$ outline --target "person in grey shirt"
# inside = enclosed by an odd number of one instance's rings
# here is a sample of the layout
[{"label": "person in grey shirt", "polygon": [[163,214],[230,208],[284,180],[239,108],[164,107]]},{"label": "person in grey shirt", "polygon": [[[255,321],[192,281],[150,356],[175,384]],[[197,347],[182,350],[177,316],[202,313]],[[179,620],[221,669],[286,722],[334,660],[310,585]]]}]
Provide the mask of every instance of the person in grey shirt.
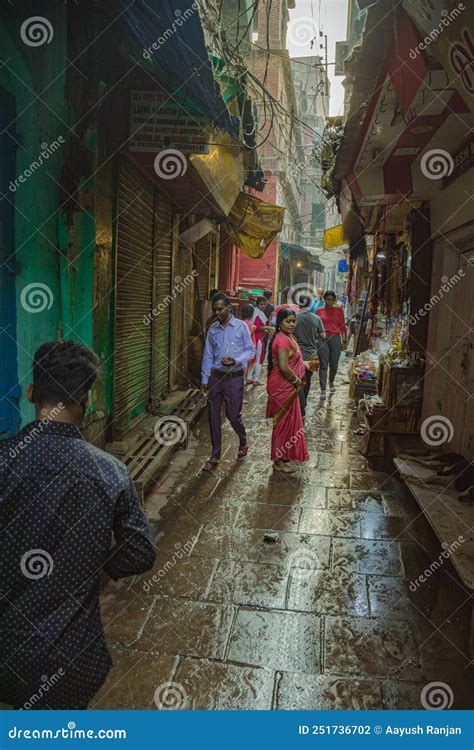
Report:
[{"label": "person in grey shirt", "polygon": [[[296,322],[295,337],[300,347],[305,363],[314,357],[318,357],[318,352],[319,348],[326,338],[323,322],[319,316],[309,310],[312,303],[310,295],[303,294],[299,296],[298,304],[300,309],[296,314]],[[307,398],[310,390],[313,371],[307,369],[305,386],[299,393],[302,417],[305,416]]]}]

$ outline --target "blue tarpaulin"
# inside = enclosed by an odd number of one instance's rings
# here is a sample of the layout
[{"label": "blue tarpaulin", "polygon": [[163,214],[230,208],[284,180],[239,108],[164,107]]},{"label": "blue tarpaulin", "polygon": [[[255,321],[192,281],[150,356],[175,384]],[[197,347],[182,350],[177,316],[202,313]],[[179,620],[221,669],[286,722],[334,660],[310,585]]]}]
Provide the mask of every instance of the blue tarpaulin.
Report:
[{"label": "blue tarpaulin", "polygon": [[237,139],[239,136],[239,118],[231,116],[223,100],[217,83],[214,77],[212,67],[204,40],[204,35],[196,2],[177,0],[121,0],[123,16],[144,53],[143,64],[151,63],[159,75],[159,81],[170,94],[177,99],[191,102],[216,125],[220,127]]},{"label": "blue tarpaulin", "polygon": [[338,261],[338,272],[348,272],[349,269],[348,266],[347,260],[348,259],[344,258]]}]

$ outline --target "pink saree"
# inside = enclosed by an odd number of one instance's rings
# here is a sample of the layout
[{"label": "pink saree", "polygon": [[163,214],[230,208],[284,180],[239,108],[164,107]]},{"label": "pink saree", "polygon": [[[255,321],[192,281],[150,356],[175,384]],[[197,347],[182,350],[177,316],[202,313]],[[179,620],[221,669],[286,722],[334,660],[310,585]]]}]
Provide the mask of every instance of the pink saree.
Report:
[{"label": "pink saree", "polygon": [[274,462],[283,460],[301,462],[307,461],[309,457],[305,436],[298,393],[292,383],[282,376],[278,363],[278,349],[283,348],[290,350],[289,364],[295,376],[303,380],[305,376],[305,368],[300,349],[295,339],[281,332],[275,336],[272,345],[272,354],[273,366],[267,381],[267,388],[268,398],[266,416],[273,418],[273,428],[271,446],[271,458]]}]

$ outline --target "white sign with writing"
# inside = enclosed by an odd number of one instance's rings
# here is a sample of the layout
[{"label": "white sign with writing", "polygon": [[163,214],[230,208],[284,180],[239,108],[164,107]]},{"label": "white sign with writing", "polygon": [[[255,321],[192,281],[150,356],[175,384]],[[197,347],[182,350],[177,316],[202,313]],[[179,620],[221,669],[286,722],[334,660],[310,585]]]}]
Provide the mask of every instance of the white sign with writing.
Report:
[{"label": "white sign with writing", "polygon": [[209,153],[208,135],[209,121],[206,116],[192,111],[172,98],[169,94],[153,91],[132,91],[130,106],[130,135],[129,146],[130,150],[138,152],[153,152],[165,148],[173,148],[188,153]]}]

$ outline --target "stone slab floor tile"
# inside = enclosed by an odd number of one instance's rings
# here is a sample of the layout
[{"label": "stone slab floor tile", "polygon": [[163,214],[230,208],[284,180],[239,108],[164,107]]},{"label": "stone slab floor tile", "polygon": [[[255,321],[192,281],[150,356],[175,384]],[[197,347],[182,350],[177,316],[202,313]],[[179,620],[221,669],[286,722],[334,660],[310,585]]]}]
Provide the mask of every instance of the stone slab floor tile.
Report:
[{"label": "stone slab floor tile", "polygon": [[227,656],[228,661],[263,667],[276,670],[301,672],[311,674],[320,673],[321,657],[321,618],[315,615],[290,613],[273,611],[269,612],[244,609],[239,609],[232,633]]},{"label": "stone slab floor tile", "polygon": [[287,477],[274,482],[271,495],[271,502],[275,504],[298,505],[302,504],[318,508],[326,508],[326,496],[327,490],[325,486],[321,486],[311,483],[305,483],[299,482],[291,483]]},{"label": "stone slab floor tile", "polygon": [[299,532],[327,536],[332,536],[356,538],[360,538],[361,534],[361,528],[359,516],[356,513],[340,512],[333,510],[328,510],[304,507],[300,522]]},{"label": "stone slab floor tile", "polygon": [[291,610],[304,611],[322,614],[332,614],[362,616],[369,616],[369,608],[366,583],[365,577],[352,572],[321,570],[294,570],[290,580],[287,608]]},{"label": "stone slab floor tile", "polygon": [[333,569],[343,569],[364,574],[401,575],[401,568],[398,545],[394,542],[365,540],[356,540],[334,537],[332,541],[333,545]]},{"label": "stone slab floor tile", "polygon": [[195,710],[271,710],[272,704],[274,673],[267,670],[256,668],[242,667],[231,664],[189,659],[181,659],[172,680],[180,686],[187,697],[187,705]]},{"label": "stone slab floor tile", "polygon": [[280,677],[277,690],[277,708],[287,710],[375,710],[383,708],[380,684],[378,680],[365,680],[336,678],[324,675],[315,675],[283,673]]},{"label": "stone slab floor tile", "polygon": [[137,594],[148,595],[158,595],[162,594],[173,597],[181,597],[197,599],[201,598],[205,595],[218,562],[218,560],[193,557],[177,558],[176,553],[170,556],[159,554],[153,570],[136,577],[129,590]]},{"label": "stone slab floor tile", "polygon": [[203,530],[192,552],[192,556],[196,556],[208,558],[219,558],[231,560],[250,561],[257,561],[265,544],[263,540],[264,532],[260,530],[220,526],[216,525]]},{"label": "stone slab floor tile", "polygon": [[367,582],[370,606],[370,615],[389,619],[414,620],[420,622],[427,622],[436,600],[436,589],[428,583],[421,587],[410,589],[410,582],[404,579],[390,576],[372,576],[367,576]]},{"label": "stone slab floor tile", "polygon": [[412,623],[397,621],[389,622],[366,618],[346,618],[327,616],[325,620],[325,672],[332,674],[357,676],[361,677],[394,678],[409,680],[415,680],[421,678],[421,671],[419,647],[421,636]]},{"label": "stone slab floor tile", "polygon": [[288,531],[297,531],[301,513],[301,508],[283,505],[282,506],[266,504],[242,502],[240,505],[240,511],[235,521],[234,525],[241,528],[267,529],[271,530]]},{"label": "stone slab floor tile", "polygon": [[306,534],[289,533],[279,533],[279,542],[275,544],[263,544],[259,558],[259,562],[279,563],[291,568],[295,567],[308,568],[328,568],[330,563],[330,557],[331,537]]},{"label": "stone slab floor tile", "polygon": [[109,585],[101,597],[100,603],[101,609],[101,617],[107,642],[111,644],[117,643],[126,644],[133,642],[139,635],[151,610],[153,602],[150,598],[141,593],[128,592],[124,587],[118,589]]},{"label": "stone slab floor tile", "polygon": [[376,514],[384,514],[383,499],[380,493],[365,491],[356,491],[343,489],[332,488],[328,490],[328,501],[327,508],[336,511],[364,511]]},{"label": "stone slab floor tile", "polygon": [[151,614],[136,645],[136,649],[178,655],[185,655],[206,658],[223,659],[233,618],[233,608],[226,606],[180,599],[166,598],[157,598]]},{"label": "stone slab floor tile", "polygon": [[248,563],[222,560],[213,578],[209,593],[205,598],[209,601],[231,603],[266,608],[284,608],[289,571],[284,566],[259,563]]},{"label": "stone slab floor tile", "polygon": [[121,649],[112,649],[112,656],[114,665],[101,689],[88,707],[95,709],[121,709],[125,710],[158,709],[155,700],[155,692],[162,685],[169,682],[177,659],[172,656],[153,655],[138,651]]},{"label": "stone slab floor tile", "polygon": [[367,539],[382,540],[386,539],[391,540],[395,540],[416,541],[416,528],[410,519],[370,513],[360,513],[361,531],[361,537]]}]

